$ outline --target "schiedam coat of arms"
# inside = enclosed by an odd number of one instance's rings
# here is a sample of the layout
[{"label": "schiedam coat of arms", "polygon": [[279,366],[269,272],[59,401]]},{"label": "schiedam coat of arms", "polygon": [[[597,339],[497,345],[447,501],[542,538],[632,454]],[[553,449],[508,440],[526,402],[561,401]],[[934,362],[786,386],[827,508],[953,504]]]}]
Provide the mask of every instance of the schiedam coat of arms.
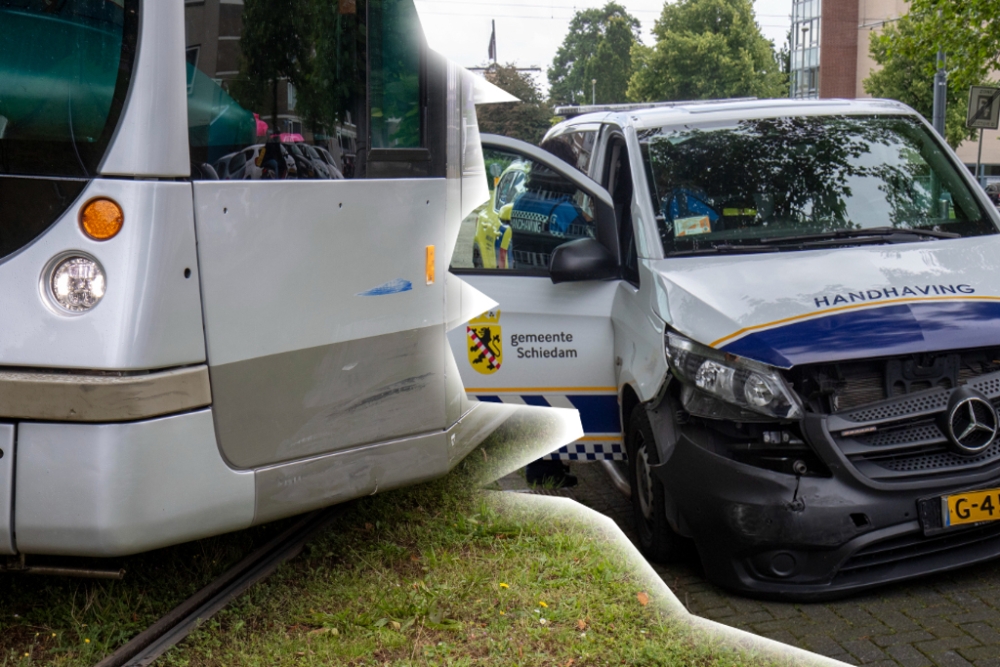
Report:
[{"label": "schiedam coat of arms", "polygon": [[467,325],[468,353],[470,364],[473,369],[483,374],[492,374],[500,368],[502,361],[502,343],[501,328],[499,323],[500,315],[500,310],[490,310],[471,320]]}]

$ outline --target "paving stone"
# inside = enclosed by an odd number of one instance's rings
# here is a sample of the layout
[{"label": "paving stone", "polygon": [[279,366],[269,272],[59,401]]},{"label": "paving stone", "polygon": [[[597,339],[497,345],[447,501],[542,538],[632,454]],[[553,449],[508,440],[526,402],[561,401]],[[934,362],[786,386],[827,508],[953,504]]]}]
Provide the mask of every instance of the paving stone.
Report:
[{"label": "paving stone", "polygon": [[977,667],[1000,667],[1000,658],[993,657],[984,658],[978,659],[973,660],[973,664]]},{"label": "paving stone", "polygon": [[974,667],[973,664],[954,651],[947,651],[940,654],[930,654],[929,656],[935,664],[940,667]]},{"label": "paving stone", "polygon": [[882,650],[869,640],[863,639],[861,640],[845,641],[840,643],[848,652],[859,660],[863,664],[873,662],[884,659],[886,657]]},{"label": "paving stone", "polygon": [[915,642],[914,646],[928,655],[936,654],[963,648],[970,648],[981,645],[975,638],[966,635],[956,637],[952,637],[922,642]]},{"label": "paving stone", "polygon": [[774,604],[768,606],[768,611],[777,619],[787,619],[800,618],[802,615],[801,611],[794,605],[784,604]]},{"label": "paving stone", "polygon": [[796,637],[790,633],[787,629],[779,629],[781,630],[771,632],[759,631],[759,634],[769,639],[793,646],[796,644]]},{"label": "paving stone", "polygon": [[921,630],[909,632],[875,636],[871,639],[876,645],[884,647],[902,644],[911,644],[918,641],[930,641],[936,639],[933,635]]},{"label": "paving stone", "polygon": [[916,649],[911,645],[905,644],[901,644],[888,647],[885,652],[898,662],[897,663],[903,667],[932,667],[933,664],[928,657]]},{"label": "paving stone", "polygon": [[955,637],[968,636],[960,627],[942,618],[929,618],[921,621],[921,625],[923,629],[941,639]]},{"label": "paving stone", "polygon": [[857,606],[841,605],[836,608],[836,614],[853,625],[872,629],[870,634],[881,634],[889,631],[890,628],[882,623],[878,618],[866,610]]},{"label": "paving stone", "polygon": [[774,620],[773,616],[769,613],[764,611],[747,614],[738,614],[727,619],[727,624],[733,624],[743,628],[748,628],[757,624]]},{"label": "paving stone", "polygon": [[732,617],[737,613],[734,610],[727,606],[719,607],[701,610],[689,609],[690,612],[696,615],[715,620]]},{"label": "paving stone", "polygon": [[984,608],[984,609],[948,617],[947,620],[957,625],[963,625],[968,623],[998,621],[998,615],[996,609]]},{"label": "paving stone", "polygon": [[960,628],[978,640],[981,644],[996,645],[1000,644],[1000,634],[992,627],[985,623],[968,623],[960,626]]},{"label": "paving stone", "polygon": [[751,631],[762,635],[781,630],[789,631],[789,624],[787,619],[773,619],[771,620],[760,623],[753,624]]},{"label": "paving stone", "polygon": [[980,646],[976,647],[958,649],[958,652],[966,659],[974,662],[980,660],[996,659],[1000,660],[1000,651],[997,646]]},{"label": "paving stone", "polygon": [[898,633],[901,633],[921,630],[921,626],[915,621],[897,610],[886,610],[881,608],[876,611],[873,610],[872,615],[885,625]]},{"label": "paving stone", "polygon": [[840,656],[847,654],[847,651],[837,642],[826,634],[812,634],[799,638],[799,646],[819,654],[840,659]]}]

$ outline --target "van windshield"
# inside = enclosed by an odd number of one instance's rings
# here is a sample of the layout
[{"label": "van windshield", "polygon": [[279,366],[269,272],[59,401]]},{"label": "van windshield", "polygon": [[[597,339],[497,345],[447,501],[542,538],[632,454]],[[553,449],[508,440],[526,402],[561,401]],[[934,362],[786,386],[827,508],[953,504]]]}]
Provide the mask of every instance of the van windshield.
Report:
[{"label": "van windshield", "polygon": [[97,171],[118,121],[128,87],[136,41],[138,0],[0,0],[0,174],[76,177],[90,178]]},{"label": "van windshield", "polygon": [[639,136],[665,255],[723,252],[752,252],[994,234],[997,230],[937,141],[916,119],[906,116],[810,116],[743,120],[699,126],[668,127],[642,131]]}]

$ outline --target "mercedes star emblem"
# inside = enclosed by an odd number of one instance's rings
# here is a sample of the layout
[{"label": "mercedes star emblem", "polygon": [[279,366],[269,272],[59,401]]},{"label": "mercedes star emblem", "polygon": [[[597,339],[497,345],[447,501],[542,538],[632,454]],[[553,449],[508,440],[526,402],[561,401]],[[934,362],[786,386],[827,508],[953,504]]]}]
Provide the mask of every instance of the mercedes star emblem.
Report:
[{"label": "mercedes star emblem", "polygon": [[944,430],[955,452],[964,455],[976,455],[986,449],[996,438],[1000,421],[993,405],[982,395],[966,388],[961,388],[952,393],[946,416]]}]

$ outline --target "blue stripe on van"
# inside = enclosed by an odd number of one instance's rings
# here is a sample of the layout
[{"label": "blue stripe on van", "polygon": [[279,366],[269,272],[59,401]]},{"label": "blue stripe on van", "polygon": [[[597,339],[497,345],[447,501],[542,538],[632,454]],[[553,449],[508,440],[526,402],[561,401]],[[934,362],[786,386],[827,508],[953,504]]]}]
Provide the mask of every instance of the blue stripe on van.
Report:
[{"label": "blue stripe on van", "polygon": [[[580,413],[582,427],[584,432],[590,434],[614,434],[621,433],[621,424],[617,396],[613,394],[606,395],[564,395]],[[517,395],[526,405],[549,407],[549,402],[541,395]],[[477,395],[476,399],[486,402],[503,402],[503,397],[499,395]]]},{"label": "blue stripe on van", "polygon": [[751,333],[722,347],[724,351],[782,367],[808,363],[839,361],[849,359],[992,346],[1000,346],[1000,303],[991,301],[955,301],[919,302],[843,312]]},{"label": "blue stripe on van", "polygon": [[579,410],[584,433],[621,433],[621,425],[617,395],[569,395],[568,400]]}]

